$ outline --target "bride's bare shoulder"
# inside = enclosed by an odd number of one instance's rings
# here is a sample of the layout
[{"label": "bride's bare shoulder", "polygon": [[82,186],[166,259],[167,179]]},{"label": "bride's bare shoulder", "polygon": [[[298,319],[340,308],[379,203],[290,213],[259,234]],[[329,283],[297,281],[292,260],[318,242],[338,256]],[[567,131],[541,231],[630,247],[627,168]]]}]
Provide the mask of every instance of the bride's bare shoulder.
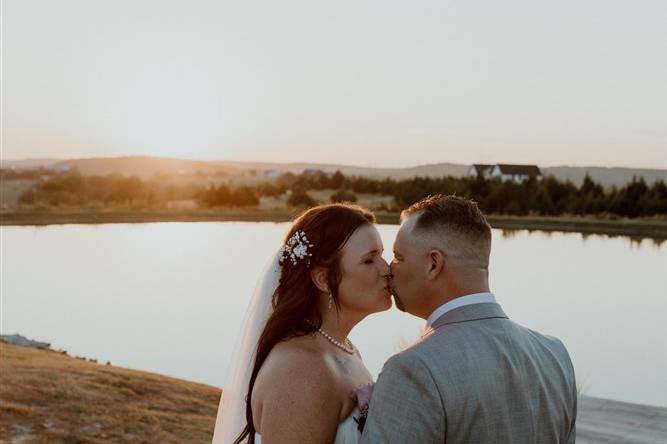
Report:
[{"label": "bride's bare shoulder", "polygon": [[[252,394],[252,410],[256,428],[263,435],[272,436],[278,441],[282,442],[278,437],[291,436],[290,440],[284,442],[330,442],[335,434],[343,406],[343,402],[336,377],[327,359],[312,336],[304,336],[281,342],[274,347],[260,369]],[[295,437],[301,437],[304,439],[291,439]]]},{"label": "bride's bare shoulder", "polygon": [[[313,336],[309,335],[294,338],[278,343],[271,351],[261,367],[256,383],[263,392],[267,390],[280,392],[292,390],[294,385],[301,389],[308,388],[318,391],[322,395],[328,390],[332,389],[336,381],[336,377],[328,359],[322,352]],[[279,380],[282,384],[274,384]]]},{"label": "bride's bare shoulder", "polygon": [[327,360],[316,340],[312,335],[307,335],[291,338],[276,344],[269,354],[262,368],[262,372],[272,373],[305,374],[316,374],[323,378],[327,374],[331,374],[331,370]]}]

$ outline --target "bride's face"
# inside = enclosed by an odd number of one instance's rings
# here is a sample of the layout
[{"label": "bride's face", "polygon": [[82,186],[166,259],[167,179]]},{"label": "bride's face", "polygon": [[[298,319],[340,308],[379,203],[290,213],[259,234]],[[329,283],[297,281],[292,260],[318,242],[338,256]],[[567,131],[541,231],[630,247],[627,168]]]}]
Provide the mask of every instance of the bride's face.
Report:
[{"label": "bride's face", "polygon": [[379,233],[373,224],[364,224],[351,235],[341,252],[340,267],[342,277],[338,289],[338,296],[341,308],[365,314],[386,310],[390,308],[392,303],[390,290],[388,284],[388,279],[390,272],[388,264],[382,257],[383,245]]}]

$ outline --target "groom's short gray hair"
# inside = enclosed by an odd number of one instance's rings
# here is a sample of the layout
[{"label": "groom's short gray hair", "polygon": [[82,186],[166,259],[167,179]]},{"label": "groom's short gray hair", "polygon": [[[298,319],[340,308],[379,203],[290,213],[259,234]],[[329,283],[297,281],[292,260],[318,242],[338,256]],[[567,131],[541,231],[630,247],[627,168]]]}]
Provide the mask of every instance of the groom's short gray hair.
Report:
[{"label": "groom's short gray hair", "polygon": [[414,215],[417,217],[413,231],[427,233],[440,240],[445,246],[446,252],[457,256],[460,260],[475,266],[488,267],[491,244],[491,227],[475,201],[454,195],[445,196],[438,194],[423,199],[413,204],[401,213],[402,220]]}]

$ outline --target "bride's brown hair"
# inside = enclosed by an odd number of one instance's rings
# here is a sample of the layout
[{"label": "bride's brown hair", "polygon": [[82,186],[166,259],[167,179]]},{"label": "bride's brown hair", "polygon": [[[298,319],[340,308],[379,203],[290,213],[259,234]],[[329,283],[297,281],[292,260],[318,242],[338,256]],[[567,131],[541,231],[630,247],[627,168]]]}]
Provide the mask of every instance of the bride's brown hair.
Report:
[{"label": "bride's brown hair", "polygon": [[375,223],[375,215],[360,206],[349,204],[330,204],[311,208],[303,213],[294,221],[285,238],[285,243],[298,231],[303,231],[312,245],[307,252],[313,255],[302,259],[297,259],[294,263],[288,258],[282,262],[281,275],[278,286],[272,298],[273,310],[263,330],[257,345],[255,360],[249,383],[246,399],[246,426],[233,444],[241,444],[247,436],[247,444],[254,444],[256,432],[252,416],[251,401],[252,392],[259,370],[274,346],[281,341],[294,337],[310,334],[320,327],[322,320],[317,308],[319,291],[311,279],[310,272],[314,267],[324,267],[328,269],[328,284],[335,306],[339,308],[338,295],[338,287],[342,277],[340,266],[340,252],[351,235],[362,225]]}]

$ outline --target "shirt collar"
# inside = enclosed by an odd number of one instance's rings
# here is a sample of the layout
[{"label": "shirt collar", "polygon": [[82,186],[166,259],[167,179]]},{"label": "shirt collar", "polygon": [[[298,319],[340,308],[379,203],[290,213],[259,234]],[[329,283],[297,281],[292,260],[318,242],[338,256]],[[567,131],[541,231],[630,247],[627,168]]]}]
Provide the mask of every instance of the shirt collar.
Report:
[{"label": "shirt collar", "polygon": [[458,297],[438,307],[427,319],[427,327],[430,328],[435,321],[446,313],[456,308],[468,305],[482,303],[495,303],[496,301],[494,294],[489,292],[482,293],[477,293]]}]

